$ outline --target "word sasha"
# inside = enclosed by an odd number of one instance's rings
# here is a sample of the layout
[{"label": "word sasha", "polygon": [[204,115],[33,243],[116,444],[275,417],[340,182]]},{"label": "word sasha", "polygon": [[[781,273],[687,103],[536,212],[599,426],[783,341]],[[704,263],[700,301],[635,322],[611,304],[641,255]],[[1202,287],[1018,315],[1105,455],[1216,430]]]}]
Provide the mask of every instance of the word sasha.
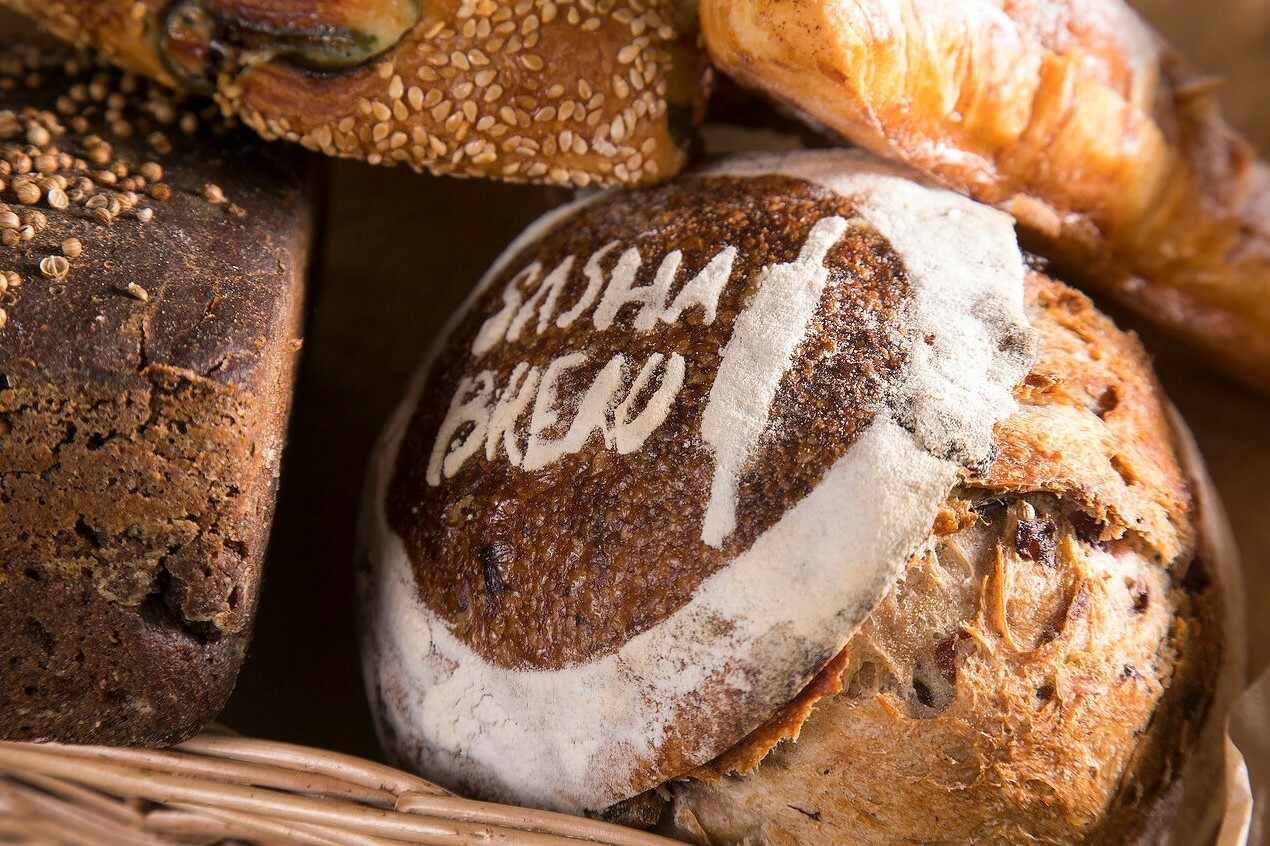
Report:
[{"label": "word sasha", "polygon": [[[617,353],[608,360],[578,398],[558,395],[565,375],[591,363],[586,351],[565,352],[545,365],[517,364],[503,385],[491,369],[462,377],[438,432],[425,477],[431,486],[455,474],[469,458],[481,452],[492,462],[502,455],[514,466],[533,472],[582,449],[597,432],[606,447],[624,455],[637,451],[666,420],[683,386],[687,362],[678,352],[656,353],[639,362]],[[711,534],[716,541],[729,531],[734,478],[765,425],[768,408],[817,307],[828,276],[823,259],[849,225],[841,216],[818,221],[794,262],[771,265],[758,271],[756,292],[733,326],[703,417],[703,440],[716,455],[716,477],[712,497],[724,508]],[[586,284],[576,303],[560,302],[576,266],[577,258],[570,255],[549,271],[537,261],[517,273],[502,290],[502,309],[483,323],[472,344],[471,360],[476,363],[491,351],[528,335],[568,328],[588,318],[595,331],[610,330],[625,307],[634,306],[631,330],[642,334],[679,321],[688,312],[699,309],[703,325],[715,321],[720,295],[731,279],[738,250],[727,245],[671,296],[684,257],[679,250],[665,255],[648,285],[634,284],[645,260],[633,246],[621,253],[607,274],[601,265],[619,246],[615,241],[596,251],[580,268]],[[567,422],[560,417],[565,408],[575,409]],[[639,409],[635,401],[655,385]],[[522,431],[520,422],[528,413],[528,427]]]},{"label": "word sasha", "polygon": [[[650,355],[627,384],[633,368],[620,353],[608,360],[577,405],[573,420],[563,438],[549,439],[544,434],[559,423],[557,384],[567,371],[585,366],[590,358],[583,352],[561,355],[544,367],[518,364],[505,386],[496,386],[494,372],[486,370],[462,379],[439,431],[428,468],[427,481],[434,485],[457,472],[465,461],[483,447],[488,460],[496,459],[501,448],[512,465],[535,471],[582,447],[593,432],[599,431],[606,446],[624,454],[637,450],[665,419],[683,384],[685,361],[679,353]],[[737,251],[731,246],[720,251],[670,299],[670,292],[682,264],[683,252],[676,250],[664,256],[650,285],[634,285],[643,260],[636,248],[626,249],[606,276],[601,264],[619,245],[613,241],[595,252],[581,269],[587,284],[578,301],[560,311],[560,297],[575,268],[576,257],[568,256],[547,274],[542,262],[534,262],[515,275],[504,288],[502,309],[483,324],[472,344],[472,357],[477,360],[502,344],[517,341],[527,330],[539,335],[552,327],[566,329],[589,316],[596,331],[609,329],[624,306],[639,304],[632,326],[636,332],[648,333],[659,323],[676,323],[688,309],[700,307],[704,324],[714,323],[720,294],[730,278]],[[633,400],[659,374],[662,382],[641,411],[635,412]],[[515,425],[532,404],[529,426],[523,449]]]}]

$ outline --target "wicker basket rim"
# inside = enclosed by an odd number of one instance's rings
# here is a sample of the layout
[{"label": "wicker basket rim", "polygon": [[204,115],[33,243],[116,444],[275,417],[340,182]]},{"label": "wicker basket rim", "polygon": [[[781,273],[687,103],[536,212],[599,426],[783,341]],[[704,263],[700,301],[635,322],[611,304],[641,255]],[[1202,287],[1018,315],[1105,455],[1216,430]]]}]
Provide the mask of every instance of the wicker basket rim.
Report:
[{"label": "wicker basket rim", "polygon": [[314,843],[320,846],[453,846],[497,843],[512,846],[576,846],[583,843],[610,846],[666,846],[673,842],[655,835],[583,817],[465,799],[419,777],[354,756],[299,745],[241,737],[214,728],[185,743],[166,749],[68,745],[53,743],[0,742],[0,842],[81,846],[158,846],[244,842],[261,846]]}]

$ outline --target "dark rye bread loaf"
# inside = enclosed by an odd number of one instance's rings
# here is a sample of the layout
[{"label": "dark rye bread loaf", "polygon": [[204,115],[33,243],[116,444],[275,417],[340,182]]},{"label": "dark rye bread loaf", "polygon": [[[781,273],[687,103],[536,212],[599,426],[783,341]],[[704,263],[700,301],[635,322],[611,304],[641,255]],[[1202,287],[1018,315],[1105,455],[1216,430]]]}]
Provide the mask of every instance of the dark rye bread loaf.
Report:
[{"label": "dark rye bread loaf", "polygon": [[186,738],[215,717],[231,691],[250,636],[272,510],[299,339],[304,272],[312,222],[302,166],[157,89],[86,59],[11,44],[0,47],[0,265],[4,325],[0,330],[0,738],[162,744]]}]

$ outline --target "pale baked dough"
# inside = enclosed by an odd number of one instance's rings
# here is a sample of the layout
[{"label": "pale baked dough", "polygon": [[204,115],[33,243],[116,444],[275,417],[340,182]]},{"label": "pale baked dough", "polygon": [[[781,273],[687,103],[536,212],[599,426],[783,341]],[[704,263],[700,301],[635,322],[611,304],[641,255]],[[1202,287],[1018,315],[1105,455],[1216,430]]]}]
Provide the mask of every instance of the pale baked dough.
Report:
[{"label": "pale baked dough", "polygon": [[[1139,347],[1069,288],[1033,275],[1028,313],[1040,337],[1039,362],[1019,392],[1021,410],[998,428],[999,460],[986,479],[972,479],[953,493],[931,539],[848,646],[840,692],[819,700],[804,723],[792,720],[776,736],[791,736],[759,761],[767,743],[666,787],[671,800],[663,826],[678,837],[714,845],[985,843],[1204,843],[1220,810],[1220,694],[1217,679],[1232,647],[1223,642],[1222,562],[1195,557],[1194,502],[1177,460],[1178,444]],[[1091,450],[1105,467],[1124,470],[1120,481],[1098,480]],[[1131,511],[1111,504],[1127,496],[1138,498]],[[1168,523],[1140,516],[1162,508]],[[746,774],[719,774],[736,766]]]},{"label": "pale baked dough", "polygon": [[1221,119],[1213,93],[1215,82],[1193,70],[1120,0],[702,0],[700,18],[712,60],[724,71],[879,154],[904,161],[949,185],[1009,211],[1023,224],[1029,244],[1058,262],[1059,275],[1106,295],[1197,347],[1239,376],[1264,388],[1270,387],[1270,171]]}]

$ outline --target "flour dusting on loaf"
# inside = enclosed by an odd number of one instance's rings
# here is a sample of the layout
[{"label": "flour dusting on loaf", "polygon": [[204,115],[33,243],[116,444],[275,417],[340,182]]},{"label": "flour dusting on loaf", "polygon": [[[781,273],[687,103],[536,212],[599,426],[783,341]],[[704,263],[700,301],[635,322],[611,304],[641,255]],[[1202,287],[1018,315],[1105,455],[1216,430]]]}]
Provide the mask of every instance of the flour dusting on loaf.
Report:
[{"label": "flour dusting on loaf", "polygon": [[384,437],[368,485],[361,554],[367,679],[383,735],[398,758],[434,778],[482,796],[574,811],[606,807],[696,767],[735,743],[791,699],[853,635],[930,530],[936,511],[964,471],[981,472],[992,462],[992,428],[1017,408],[1011,392],[1033,365],[1033,341],[1023,310],[1024,263],[1008,216],[923,184],[865,155],[833,151],[730,160],[658,188],[592,197],[541,220],[508,249],[451,322]]}]

